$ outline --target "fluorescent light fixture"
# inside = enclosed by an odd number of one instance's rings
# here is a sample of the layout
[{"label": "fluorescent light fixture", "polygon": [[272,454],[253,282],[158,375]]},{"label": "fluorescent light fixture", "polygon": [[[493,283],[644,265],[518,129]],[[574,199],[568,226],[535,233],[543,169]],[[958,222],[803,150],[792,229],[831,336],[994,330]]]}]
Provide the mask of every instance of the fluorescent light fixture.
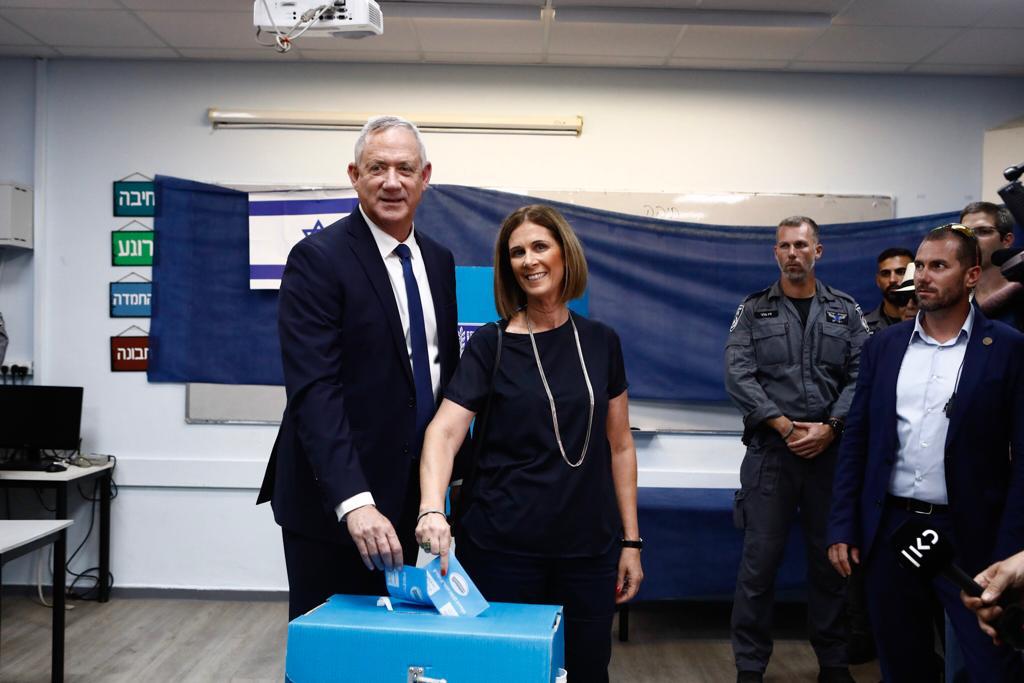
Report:
[{"label": "fluorescent light fixture", "polygon": [[[559,117],[477,117],[457,115],[448,116],[405,114],[404,118],[413,121],[422,132],[485,133],[578,136],[582,134],[583,120],[581,116]],[[208,119],[213,128],[332,130],[359,131],[373,114],[320,111],[282,111],[209,108]]]},{"label": "fluorescent light fixture", "polygon": [[590,6],[564,6],[555,9],[555,21],[565,23],[605,23],[628,24],[690,25],[750,27],[773,28],[826,28],[831,25],[832,17],[829,13],[809,12],[784,12],[741,10],[714,10],[659,8],[637,8]]},{"label": "fluorescent light fixture", "polygon": [[389,18],[437,19],[460,20],[464,19],[481,20],[505,20],[540,21],[542,7],[538,5],[494,4],[450,2],[429,2],[399,1],[401,2],[380,2],[383,14]]}]

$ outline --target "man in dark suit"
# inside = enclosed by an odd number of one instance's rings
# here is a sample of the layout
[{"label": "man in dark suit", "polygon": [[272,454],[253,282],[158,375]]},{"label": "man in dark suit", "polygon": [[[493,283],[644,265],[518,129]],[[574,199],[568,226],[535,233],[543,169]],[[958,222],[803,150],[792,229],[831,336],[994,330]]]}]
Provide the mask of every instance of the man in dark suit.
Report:
[{"label": "man in dark suit", "polygon": [[856,391],[839,454],[828,533],[830,561],[842,575],[850,575],[851,563],[864,563],[869,608],[884,681],[898,683],[940,680],[933,654],[933,607],[937,600],[946,609],[974,681],[1022,681],[1021,661],[1006,647],[996,648],[976,626],[974,618],[960,602],[958,587],[941,577],[928,581],[899,566],[889,536],[909,518],[924,522],[951,541],[959,566],[972,575],[1024,546],[1024,335],[1001,323],[990,321],[968,298],[980,275],[978,243],[970,229],[954,224],[935,229],[925,237],[915,257],[915,284],[921,311],[916,319],[905,321],[873,335],[863,350]]},{"label": "man in dark suit", "polygon": [[432,173],[416,126],[398,117],[380,117],[365,124],[347,172],[359,198],[359,207],[348,216],[296,244],[289,255],[279,294],[279,330],[288,403],[257,502],[271,500],[276,521],[282,528],[289,583],[290,619],[308,611],[335,593],[386,594],[382,569],[415,561],[416,545],[414,532],[419,500],[418,461],[423,433],[436,408],[440,389],[453,373],[459,355],[453,254],[413,227],[414,214]]}]

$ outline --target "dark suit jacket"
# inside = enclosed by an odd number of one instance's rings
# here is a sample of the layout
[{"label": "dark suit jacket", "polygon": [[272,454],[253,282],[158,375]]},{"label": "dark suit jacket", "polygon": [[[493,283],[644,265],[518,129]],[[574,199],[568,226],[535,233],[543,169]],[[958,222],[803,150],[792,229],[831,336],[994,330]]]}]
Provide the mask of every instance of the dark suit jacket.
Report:
[{"label": "dark suit jacket", "polygon": [[[993,562],[1024,549],[1024,335],[1003,324],[988,320],[977,307],[947,435],[944,458],[947,493],[952,515],[959,563],[972,576]],[[863,349],[855,396],[840,446],[827,539],[829,545],[840,542],[860,547],[863,561],[875,543],[889,542],[876,536],[898,447],[896,405],[896,382],[915,322],[905,321],[874,334]]]},{"label": "dark suit jacket", "polygon": [[[398,309],[387,271],[366,221],[359,210],[296,244],[288,258],[279,295],[279,329],[288,402],[257,502],[271,500],[277,524],[298,534],[338,542],[350,542],[350,537],[338,522],[334,509],[342,501],[362,491],[370,491],[380,512],[396,524],[409,486],[420,485],[410,473],[419,446],[415,428],[415,398],[414,381]],[[454,262],[452,253],[419,231],[415,235],[425,263],[437,322],[442,386],[451,378],[459,357]]]}]

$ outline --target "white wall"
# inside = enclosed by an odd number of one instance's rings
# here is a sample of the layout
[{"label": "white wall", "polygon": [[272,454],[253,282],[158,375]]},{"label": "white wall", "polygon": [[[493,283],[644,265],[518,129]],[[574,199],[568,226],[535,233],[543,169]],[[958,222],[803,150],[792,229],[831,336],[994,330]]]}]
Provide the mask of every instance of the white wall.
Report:
[{"label": "white wall", "polygon": [[[264,183],[342,182],[356,134],[288,131],[210,131],[204,113],[210,106],[386,112],[583,115],[583,137],[427,135],[435,182],[492,186],[634,191],[763,191],[892,194],[900,216],[952,210],[980,194],[983,131],[1024,111],[1024,90],[1019,79],[888,77],[628,70],[314,64],[230,64],[61,61],[47,65],[44,168],[46,250],[35,255],[42,283],[35,295],[42,339],[36,371],[41,381],[86,386],[83,435],[86,450],[116,454],[122,495],[114,504],[113,567],[118,585],[260,589],[286,586],[278,532],[267,509],[252,506],[274,435],[273,427],[185,426],[183,386],[147,384],[143,375],[109,373],[108,337],[128,324],[107,318],[107,284],[129,270],[110,267],[109,232],[127,221],[111,217],[111,182],[136,170],[210,181]],[[743,449],[735,438],[657,436],[639,441],[645,482],[732,486]]]},{"label": "white wall", "polygon": [[[0,176],[0,182],[11,182],[32,186],[34,171],[34,66],[32,60],[0,60]],[[22,364],[33,360],[33,256],[31,251],[12,247],[0,247],[0,311],[3,315],[10,339],[4,364]]]}]

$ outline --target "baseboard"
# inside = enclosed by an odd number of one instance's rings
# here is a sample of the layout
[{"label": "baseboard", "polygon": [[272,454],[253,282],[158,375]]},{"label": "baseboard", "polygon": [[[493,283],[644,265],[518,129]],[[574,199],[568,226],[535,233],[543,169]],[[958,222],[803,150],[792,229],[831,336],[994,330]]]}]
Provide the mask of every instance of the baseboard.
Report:
[{"label": "baseboard", "polygon": [[[115,587],[111,591],[111,599],[187,599],[221,601],[246,601],[255,602],[288,601],[288,591],[266,590],[199,589],[185,588],[130,587]],[[37,587],[34,585],[3,585],[4,596],[37,596]],[[44,596],[50,596],[50,585],[44,585]],[[90,594],[91,599],[95,594]]]}]

